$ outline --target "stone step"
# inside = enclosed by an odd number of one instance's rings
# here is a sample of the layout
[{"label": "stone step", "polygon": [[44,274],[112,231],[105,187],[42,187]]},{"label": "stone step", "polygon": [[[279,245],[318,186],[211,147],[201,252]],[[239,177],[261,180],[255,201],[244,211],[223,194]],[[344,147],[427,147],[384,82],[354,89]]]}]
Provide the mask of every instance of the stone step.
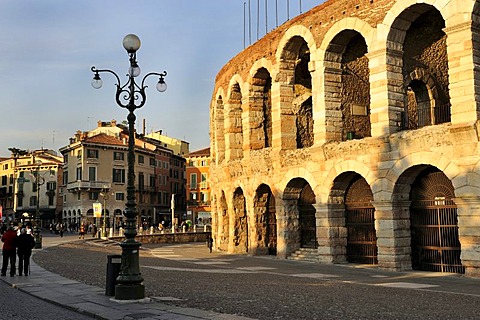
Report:
[{"label": "stone step", "polygon": [[302,261],[313,262],[318,262],[318,253],[317,249],[307,248],[300,248],[297,250],[288,257],[287,258],[287,259],[292,260]]}]

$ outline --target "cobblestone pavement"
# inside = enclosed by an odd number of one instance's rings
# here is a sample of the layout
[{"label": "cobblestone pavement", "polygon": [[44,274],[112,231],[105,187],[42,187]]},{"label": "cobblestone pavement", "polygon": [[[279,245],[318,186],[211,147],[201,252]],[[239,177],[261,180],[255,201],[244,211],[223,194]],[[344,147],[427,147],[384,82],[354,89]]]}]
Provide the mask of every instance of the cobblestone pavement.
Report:
[{"label": "cobblestone pavement", "polygon": [[10,319],[47,320],[58,319],[81,320],[91,319],[93,318],[66,309],[62,307],[53,305],[14,288],[13,288],[6,283],[0,281],[0,319]]},{"label": "cobblestone pavement", "polygon": [[[473,279],[458,275],[416,272],[389,272],[373,267],[363,267],[352,265],[323,265],[278,259],[271,257],[253,257],[246,255],[231,255],[215,252],[209,253],[207,247],[203,244],[147,245],[142,246],[140,263],[147,295],[168,304],[260,319],[455,319],[477,319],[480,312],[480,279]],[[34,254],[34,261],[47,270],[81,282],[105,288],[107,254],[121,254],[119,246],[96,241],[77,241],[72,243],[45,249]]]}]

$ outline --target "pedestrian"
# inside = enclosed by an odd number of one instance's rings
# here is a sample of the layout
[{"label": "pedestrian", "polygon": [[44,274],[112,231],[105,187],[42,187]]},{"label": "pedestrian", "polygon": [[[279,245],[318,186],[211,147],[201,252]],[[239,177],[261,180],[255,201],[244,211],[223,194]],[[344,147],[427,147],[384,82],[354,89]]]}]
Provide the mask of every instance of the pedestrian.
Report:
[{"label": "pedestrian", "polygon": [[63,236],[65,229],[65,225],[62,223],[60,223],[59,226],[59,231],[60,237],[64,237]]},{"label": "pedestrian", "polygon": [[212,239],[211,234],[208,234],[207,237],[207,245],[209,249],[210,254],[212,252],[213,242],[213,237]]},{"label": "pedestrian", "polygon": [[18,236],[17,241],[17,252],[19,260],[19,276],[22,276],[22,271],[25,276],[29,276],[29,271],[30,259],[32,251],[35,245],[35,241],[33,236],[27,233],[26,229],[22,227],[20,236]]},{"label": "pedestrian", "polygon": [[79,239],[84,239],[85,233],[85,226],[83,223],[80,225],[79,232]]},{"label": "pedestrian", "polygon": [[17,235],[14,230],[13,226],[9,226],[7,230],[2,237],[3,247],[2,252],[3,256],[3,260],[1,272],[1,276],[6,276],[7,266],[10,261],[10,275],[12,278],[15,274],[16,252],[17,239]]}]

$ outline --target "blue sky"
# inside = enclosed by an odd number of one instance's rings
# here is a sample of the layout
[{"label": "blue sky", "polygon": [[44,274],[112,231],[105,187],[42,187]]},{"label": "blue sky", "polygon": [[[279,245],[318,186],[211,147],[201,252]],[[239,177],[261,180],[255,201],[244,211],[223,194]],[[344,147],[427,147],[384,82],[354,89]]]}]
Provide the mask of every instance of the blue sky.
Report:
[{"label": "blue sky", "polygon": [[[143,73],[167,71],[167,91],[161,94],[155,90],[156,77],[148,78],[147,104],[137,111],[137,130],[141,130],[142,119],[146,119],[146,131],[163,130],[163,134],[190,142],[191,152],[209,146],[209,107],[216,74],[232,58],[244,48],[244,34],[249,44],[248,27],[244,33],[244,4],[248,11],[248,0],[141,0],[135,1],[113,0],[1,0],[0,5],[0,113],[0,156],[10,156],[9,147],[34,150],[42,147],[56,150],[68,144],[68,140],[78,130],[87,131],[95,128],[98,120],[107,121],[114,119],[120,122],[126,119],[127,111],[115,104],[115,79],[105,73],[102,78],[104,82],[102,89],[96,90],[91,87],[92,67],[112,69],[125,81],[129,58],[122,45],[123,36],[130,33],[136,33],[143,43],[136,56]],[[275,27],[276,16],[280,25],[287,19],[287,2],[291,18],[320,4],[323,0],[277,0],[277,12],[274,0],[267,0],[268,31]],[[250,0],[252,43],[257,39],[257,3],[260,3],[259,36],[265,35],[265,0]]]}]

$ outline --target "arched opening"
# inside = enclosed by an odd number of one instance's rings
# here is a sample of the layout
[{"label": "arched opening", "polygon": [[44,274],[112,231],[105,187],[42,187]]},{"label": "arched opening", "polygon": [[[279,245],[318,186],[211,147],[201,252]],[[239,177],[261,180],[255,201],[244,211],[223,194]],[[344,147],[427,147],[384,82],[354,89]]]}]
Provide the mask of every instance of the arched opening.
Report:
[{"label": "arched opening", "polygon": [[362,35],[356,31],[352,30],[344,30],[337,35],[328,46],[325,57],[325,72],[326,76],[325,85],[325,90],[328,97],[326,124],[332,130],[328,130],[327,140],[332,141],[340,141],[357,138],[362,138],[371,136],[370,112],[370,84],[369,79],[370,75],[369,62],[367,55],[368,50],[366,42]]},{"label": "arched opening", "polygon": [[220,233],[219,246],[219,250],[228,251],[229,237],[229,220],[227,204],[225,194],[222,190],[222,192],[219,205],[220,215],[219,224],[220,222],[220,229],[219,227]]},{"label": "arched opening", "polygon": [[268,148],[272,146],[272,106],[271,93],[272,79],[268,70],[264,68],[260,68],[252,79],[250,97],[252,100],[250,106],[250,112],[252,113],[250,121],[251,125],[251,139],[250,144],[252,149]]},{"label": "arched opening", "polygon": [[227,120],[225,126],[226,151],[229,155],[229,160],[239,159],[243,157],[243,135],[242,112],[242,95],[239,83],[236,83],[232,86],[230,96],[228,101],[227,112]]},{"label": "arched opening", "polygon": [[255,219],[257,238],[258,243],[257,246],[256,254],[276,255],[277,251],[277,224],[275,204],[275,199],[269,186],[263,184],[257,189],[254,201]]},{"label": "arched opening", "polygon": [[224,123],[225,119],[224,118],[224,109],[223,100],[221,95],[219,95],[216,101],[214,115],[213,119],[214,119],[213,127],[215,135],[215,139],[213,139],[216,148],[212,148],[212,158],[218,165],[224,160],[225,156],[225,142]]},{"label": "arched opening", "polygon": [[306,148],[312,146],[314,142],[313,127],[313,110],[311,93],[312,89],[312,84],[311,75],[308,66],[310,59],[310,51],[306,42],[302,39],[302,43],[298,51],[298,55],[295,68],[294,98],[293,105],[295,111],[296,109],[296,144],[297,148]]},{"label": "arched opening", "polygon": [[402,118],[402,129],[416,129],[426,126],[450,122],[451,116],[451,109],[449,92],[448,63],[446,40],[447,36],[443,30],[445,26],[445,22],[439,11],[432,6],[424,4],[420,4],[412,6],[405,10],[393,24],[391,35],[397,39],[402,39],[397,35],[404,33],[403,52],[403,74],[405,90],[405,109]]},{"label": "arched opening", "polygon": [[357,175],[347,189],[345,197],[345,222],[347,230],[347,240],[346,255],[347,261],[352,263],[373,264],[378,264],[377,258],[378,252],[374,217],[375,209],[371,202],[373,199],[373,194],[370,187],[364,178],[359,175]]},{"label": "arched opening", "polygon": [[234,234],[233,238],[234,250],[235,253],[244,253],[248,252],[249,243],[248,242],[249,238],[248,229],[248,218],[246,208],[246,202],[245,197],[241,188],[237,188],[234,193],[233,198],[234,222]]},{"label": "arched opening", "polygon": [[314,142],[313,127],[312,86],[311,74],[309,70],[310,54],[310,50],[306,41],[301,36],[293,36],[286,44],[281,55],[279,77],[282,81],[280,89],[282,93],[280,108],[282,143],[281,141],[282,148],[288,149],[303,148],[312,146]]},{"label": "arched opening", "polygon": [[299,226],[290,231],[298,234],[298,238],[292,233],[292,237],[297,238],[299,243],[299,248],[307,248],[316,249],[318,245],[316,234],[316,210],[314,206],[316,202],[315,195],[309,183],[304,178],[295,178],[288,183],[284,193],[284,199],[292,212],[287,212],[288,223]]},{"label": "arched opening", "polygon": [[455,196],[452,183],[444,173],[433,167],[428,167],[419,173],[412,185],[410,194],[411,204],[410,208],[411,232],[412,266],[413,270],[418,270],[442,272],[464,273],[465,269],[462,265],[460,257],[461,253],[461,245],[459,239],[458,230],[457,207],[453,200]]}]

